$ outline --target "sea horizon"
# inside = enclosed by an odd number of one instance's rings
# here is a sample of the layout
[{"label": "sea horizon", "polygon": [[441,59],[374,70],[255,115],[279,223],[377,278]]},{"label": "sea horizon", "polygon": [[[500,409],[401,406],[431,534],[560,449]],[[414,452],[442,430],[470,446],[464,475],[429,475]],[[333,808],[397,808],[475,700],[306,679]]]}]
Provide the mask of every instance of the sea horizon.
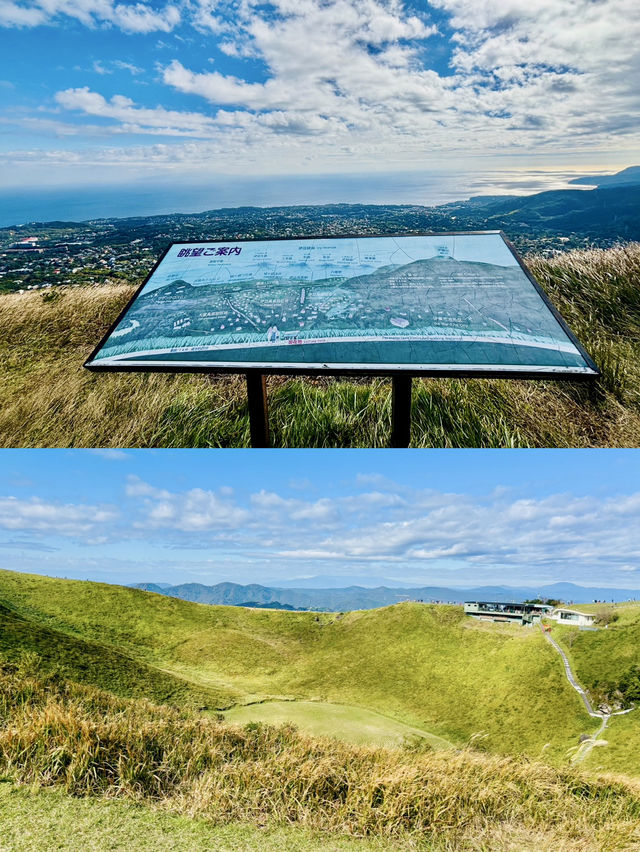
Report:
[{"label": "sea horizon", "polygon": [[251,207],[312,206],[334,204],[413,205],[430,207],[468,199],[480,195],[527,195],[546,190],[566,188],[583,189],[588,187],[570,187],[568,180],[585,172],[577,170],[527,171],[518,170],[490,172],[415,171],[368,174],[250,177],[218,177],[205,183],[185,181],[180,178],[117,184],[17,189],[0,189],[0,228],[56,221],[81,222],[107,218],[122,218],[180,214],[197,214],[209,210]]}]

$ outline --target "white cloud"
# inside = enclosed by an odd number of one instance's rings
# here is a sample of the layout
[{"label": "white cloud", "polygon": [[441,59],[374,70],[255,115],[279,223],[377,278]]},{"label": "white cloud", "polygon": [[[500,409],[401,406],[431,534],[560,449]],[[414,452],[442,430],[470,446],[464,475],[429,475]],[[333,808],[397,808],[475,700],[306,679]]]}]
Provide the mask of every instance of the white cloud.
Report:
[{"label": "white cloud", "polygon": [[111,20],[125,32],[134,33],[146,33],[158,31],[171,32],[179,23],[181,18],[179,10],[174,6],[166,6],[162,11],[157,11],[142,3],[138,3],[134,5],[118,4],[112,11]]},{"label": "white cloud", "polygon": [[[477,151],[566,146],[569,135],[573,146],[603,144],[612,134],[637,132],[637,123],[628,123],[629,110],[637,112],[640,100],[635,82],[639,73],[640,20],[630,0],[594,3],[590,0],[543,0],[539,3],[462,0],[436,0],[433,4],[453,15],[455,75],[441,76],[429,69],[429,38],[436,29],[409,12],[402,3],[377,0],[364,2],[276,1],[277,14],[266,16],[257,3],[246,0],[235,17],[235,37],[229,29],[222,4],[213,29],[225,35],[226,53],[259,57],[268,69],[265,82],[253,82],[215,71],[194,71],[175,60],[164,69],[164,82],[182,92],[199,95],[217,106],[237,107],[229,121],[244,127],[264,145],[264,128],[276,131],[317,133],[333,145],[346,132],[354,149],[371,159],[376,152],[401,150],[405,156],[442,149]],[[264,121],[265,113],[279,118],[270,124]],[[312,127],[310,118],[326,120]]]},{"label": "white cloud", "polygon": [[118,130],[130,133],[140,132],[167,135],[209,137],[216,124],[207,116],[197,113],[168,110],[161,107],[151,108],[143,108],[138,106],[128,97],[121,95],[115,95],[109,100],[86,87],[69,89],[56,93],[55,100],[64,109],[82,112],[87,115],[116,120],[121,123]]},{"label": "white cloud", "polygon": [[344,560],[404,561],[413,565],[446,559],[469,565],[537,570],[541,568],[576,573],[591,571],[594,567],[630,571],[640,556],[640,529],[620,510],[627,505],[635,506],[634,519],[639,517],[638,496],[602,499],[556,495],[541,499],[520,499],[512,502],[500,495],[477,499],[462,495],[427,492],[423,501],[420,494],[398,506],[393,502],[362,523],[354,529],[343,527],[327,537],[316,537],[313,547],[292,549],[285,546],[280,554],[287,557],[335,560],[337,553]]},{"label": "white cloud", "polygon": [[478,91],[480,108],[508,111],[513,115],[508,125],[539,122],[542,139],[586,133],[592,140],[595,135],[624,129],[623,123],[630,109],[637,111],[639,105],[638,90],[634,83],[640,72],[640,21],[635,0],[541,0],[532,4],[519,0],[433,0],[433,4],[453,14],[452,24],[457,30],[453,62],[463,78],[468,80],[477,74],[477,82],[489,87]]},{"label": "white cloud", "polygon": [[309,521],[321,525],[333,525],[340,519],[340,512],[338,502],[329,498],[324,498],[311,502],[293,498],[285,499],[274,493],[263,490],[250,496],[252,506],[260,518],[269,518],[278,525],[287,525],[292,522]]},{"label": "white cloud", "polygon": [[53,23],[64,17],[72,18],[89,27],[107,24],[115,25],[127,33],[171,32],[182,20],[177,6],[168,5],[161,9],[142,3],[113,5],[112,0],[26,0],[22,3],[15,3],[10,0],[0,0],[0,25],[8,27],[26,28]]},{"label": "white cloud", "polygon": [[311,480],[307,477],[297,477],[291,479],[288,484],[290,488],[300,491],[307,491],[313,489],[313,484]]},{"label": "white cloud", "polygon": [[203,533],[225,529],[237,529],[246,525],[250,518],[250,513],[235,503],[228,488],[223,488],[216,492],[197,488],[181,493],[173,493],[165,489],[159,489],[135,477],[129,477],[126,487],[127,496],[133,498],[142,498],[142,504],[138,509],[139,518],[134,524],[139,530],[147,528],[195,533]]},{"label": "white cloud", "polygon": [[163,500],[170,499],[171,494],[168,490],[160,489],[145,482],[135,475],[130,475],[127,479],[125,490],[126,496],[131,498],[142,497],[151,497]]},{"label": "white cloud", "polygon": [[0,25],[7,27],[17,27],[17,28],[37,26],[46,22],[48,18],[47,13],[41,8],[37,6],[26,6],[6,0],[0,0]]},{"label": "white cloud", "polygon": [[123,70],[127,71],[134,76],[136,76],[144,73],[144,69],[131,63],[120,60],[107,61],[105,60],[95,60],[92,66],[92,70],[101,75],[108,75],[114,73],[115,70]]},{"label": "white cloud", "polygon": [[[276,17],[263,15],[257,4],[244,3],[235,18],[237,36],[227,35],[226,52],[260,57],[268,67],[268,79],[260,84],[217,72],[194,72],[175,59],[164,69],[164,81],[180,91],[201,96],[217,106],[233,106],[245,109],[254,116],[268,112],[279,116],[270,123],[276,132],[281,124],[297,133],[300,127],[331,136],[342,131],[369,131],[391,117],[399,120],[406,111],[429,112],[438,100],[448,96],[437,74],[418,66],[416,48],[436,32],[435,27],[407,12],[401,3],[384,0],[335,0],[328,2],[313,0],[297,3],[281,0],[275,4]],[[224,18],[219,18],[218,29],[224,29]]]},{"label": "white cloud", "polygon": [[125,70],[135,76],[145,73],[144,69],[131,63],[119,60],[114,60],[112,64],[116,68],[120,70]]},{"label": "white cloud", "polygon": [[114,507],[106,506],[75,504],[64,504],[43,500],[36,497],[26,500],[9,496],[0,498],[0,527],[10,530],[24,530],[66,536],[85,536],[101,526],[114,522],[118,517],[118,512]]},{"label": "white cloud", "polygon": [[306,500],[263,489],[249,496],[249,509],[231,494],[198,489],[176,494],[130,478],[127,495],[145,498],[139,526],[149,525],[159,530],[207,534],[227,530],[226,542],[235,542],[236,547],[306,563],[330,562],[401,563],[425,568],[431,564],[453,564],[464,570],[483,568],[543,571],[576,572],[601,569],[626,571],[640,560],[640,525],[633,522],[640,517],[640,494],[606,499],[556,494],[543,498],[514,498],[501,489],[481,498],[461,494],[388,488]]},{"label": "white cloud", "polygon": [[[384,0],[276,0],[268,5],[254,0],[198,0],[182,5],[126,4],[108,0],[0,0],[0,25],[33,26],[71,17],[89,26],[110,25],[132,33],[172,31],[184,19],[235,61],[233,74],[209,66],[195,67],[185,52],[161,68],[162,81],[175,92],[203,98],[203,113],[183,112],[158,105],[140,106],[119,94],[108,99],[84,86],[58,93],[59,106],[110,120],[107,132],[114,134],[199,138],[202,142],[75,152],[76,162],[169,164],[185,168],[213,162],[224,173],[269,167],[270,172],[343,170],[357,161],[359,169],[421,167],[428,157],[504,154],[638,150],[639,134],[640,21],[634,0],[503,0],[434,0],[429,4]],[[447,69],[440,64],[444,41],[429,16],[434,7],[449,16],[451,63]],[[137,67],[102,59],[94,68],[106,74],[117,66],[139,74]],[[64,163],[71,152],[50,152],[51,162]],[[25,162],[35,153],[25,150],[20,155]],[[256,60],[262,76],[256,80]]]},{"label": "white cloud", "polygon": [[640,565],[640,493],[605,498],[556,493],[541,497],[523,497],[499,488],[481,496],[389,485],[374,477],[378,487],[374,492],[355,485],[342,489],[338,497],[325,492],[319,498],[262,490],[246,496],[223,484],[213,489],[193,487],[183,490],[159,486],[129,475],[120,511],[113,506],[0,497],[0,529],[30,533],[41,544],[54,537],[79,538],[85,545],[99,548],[106,543],[138,541],[137,547],[186,551],[209,550],[216,556],[245,566],[248,574],[270,559],[275,564],[296,565],[296,572],[324,573],[329,562],[332,572],[348,572],[356,562],[382,577],[387,566],[396,565],[395,573],[431,582],[445,570],[456,584],[477,582],[479,572],[495,581],[514,582],[524,578],[612,584],[613,577],[628,577],[629,584]]},{"label": "white cloud", "polygon": [[111,461],[123,461],[129,459],[129,455],[124,450],[104,448],[106,449],[92,449],[87,451],[90,453]]}]

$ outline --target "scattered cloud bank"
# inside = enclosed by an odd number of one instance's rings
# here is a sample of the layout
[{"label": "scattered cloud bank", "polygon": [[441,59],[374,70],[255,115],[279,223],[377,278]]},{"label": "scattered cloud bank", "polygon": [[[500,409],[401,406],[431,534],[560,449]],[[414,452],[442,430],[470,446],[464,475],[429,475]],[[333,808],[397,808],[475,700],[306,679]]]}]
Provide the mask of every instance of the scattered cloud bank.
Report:
[{"label": "scattered cloud bank", "polygon": [[[383,157],[391,168],[419,163],[439,153],[469,156],[503,152],[639,149],[637,116],[640,108],[640,21],[634,0],[503,0],[432,0],[427,4],[385,0],[277,0],[267,4],[253,0],[235,2],[196,0],[157,9],[144,3],[116,4],[111,0],[45,0],[15,2],[0,0],[0,25],[22,27],[59,24],[68,16],[89,27],[113,26],[127,33],[173,32],[172,59],[157,61],[156,82],[170,104],[182,95],[185,103],[201,105],[197,111],[134,102],[130,92],[106,96],[85,84],[55,93],[56,108],[74,124],[80,115],[102,118],[106,131],[119,136],[197,137],[188,147],[176,140],[163,146],[124,145],[92,155],[91,161],[206,163],[216,156],[219,167],[245,169],[258,153],[272,170],[337,168],[348,163],[374,166]],[[103,76],[117,67],[138,76],[140,69],[129,61],[94,60],[94,71]],[[198,50],[193,58],[187,43],[208,44],[215,59]]]},{"label": "scattered cloud bank", "polygon": [[372,491],[365,478],[342,497],[321,496],[307,499],[264,489],[240,498],[231,488],[168,490],[131,476],[126,481],[121,505],[60,504],[39,499],[0,498],[0,528],[15,534],[16,530],[47,547],[59,546],[59,539],[70,538],[91,544],[145,542],[156,548],[208,551],[212,555],[233,551],[236,562],[259,563],[266,559],[297,573],[350,572],[359,564],[407,577],[421,576],[433,582],[431,571],[445,572],[449,582],[485,582],[491,574],[548,578],[587,578],[609,583],[634,583],[633,575],[640,567],[640,493],[602,498],[555,494],[538,499],[516,498],[502,488],[482,497],[407,488],[380,481]]},{"label": "scattered cloud bank", "polygon": [[109,129],[114,133],[141,133],[166,136],[192,136],[203,137],[212,132],[215,126],[213,120],[198,113],[190,113],[165,109],[161,107],[150,109],[137,107],[130,98],[120,95],[115,95],[109,100],[86,87],[64,90],[55,95],[56,103],[65,110],[80,111],[86,115],[115,120],[115,124]]}]

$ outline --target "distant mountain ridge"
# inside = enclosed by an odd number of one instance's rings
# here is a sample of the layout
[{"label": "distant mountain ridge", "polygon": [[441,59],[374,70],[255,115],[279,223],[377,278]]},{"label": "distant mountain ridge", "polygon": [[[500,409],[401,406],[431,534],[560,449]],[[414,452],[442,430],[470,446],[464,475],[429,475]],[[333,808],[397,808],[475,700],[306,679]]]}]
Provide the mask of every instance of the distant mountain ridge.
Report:
[{"label": "distant mountain ridge", "polygon": [[569,183],[575,185],[593,185],[598,187],[613,186],[640,185],[640,166],[631,166],[619,172],[614,174],[594,176],[585,176],[572,179]]},{"label": "distant mountain ridge", "polygon": [[640,240],[640,178],[631,177],[628,182],[608,184],[589,190],[570,189],[552,190],[526,196],[479,196],[460,202],[453,202],[434,209],[456,217],[465,228],[474,224],[478,227],[504,230],[513,238],[516,234],[528,232],[563,234],[577,233],[594,238]]},{"label": "distant mountain ridge", "polygon": [[146,583],[133,584],[131,587],[193,602],[215,605],[248,606],[264,606],[280,604],[285,608],[331,611],[344,611],[385,607],[405,600],[438,601],[461,603],[467,600],[519,601],[542,597],[576,603],[588,603],[594,600],[621,601],[640,598],[640,590],[614,589],[599,587],[583,587],[570,583],[558,583],[534,587],[483,586],[464,589],[432,586],[404,588],[350,586],[343,588],[318,589],[312,588],[279,588],[253,584],[243,585],[230,582],[223,582],[212,586],[195,583],[189,583],[166,587],[162,584]]}]

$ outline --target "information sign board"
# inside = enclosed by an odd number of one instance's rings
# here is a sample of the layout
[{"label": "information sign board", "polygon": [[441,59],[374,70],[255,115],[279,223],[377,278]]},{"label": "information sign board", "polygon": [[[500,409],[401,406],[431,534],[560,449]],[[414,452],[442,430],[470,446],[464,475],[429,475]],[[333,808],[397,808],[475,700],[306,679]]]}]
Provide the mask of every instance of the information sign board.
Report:
[{"label": "information sign board", "polygon": [[587,378],[597,375],[597,369],[500,231],[409,236],[378,236],[182,243],[172,244],[85,365],[93,370],[221,371],[275,373],[407,373],[411,375],[456,375]]}]

